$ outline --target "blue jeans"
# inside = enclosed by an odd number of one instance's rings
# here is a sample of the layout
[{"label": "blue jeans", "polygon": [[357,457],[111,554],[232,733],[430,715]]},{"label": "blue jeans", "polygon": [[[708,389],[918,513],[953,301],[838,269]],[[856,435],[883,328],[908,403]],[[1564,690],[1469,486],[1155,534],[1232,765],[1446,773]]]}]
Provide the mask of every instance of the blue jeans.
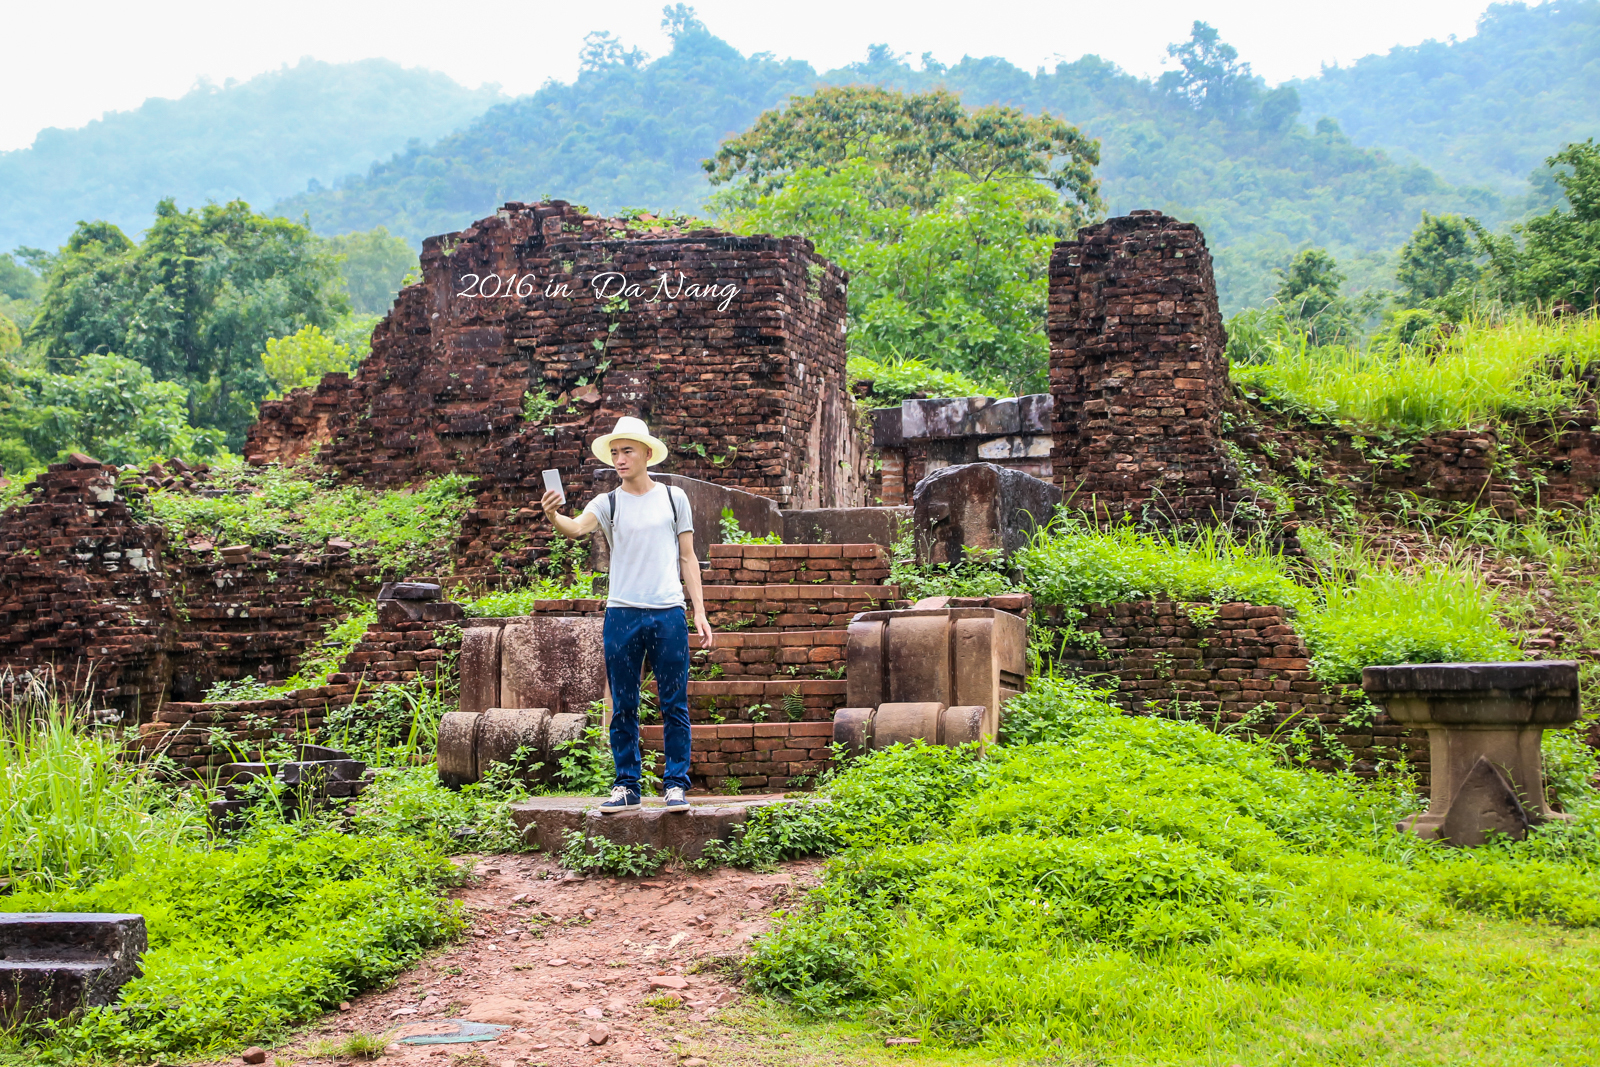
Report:
[{"label": "blue jeans", "polygon": [[666,760],[664,787],[689,788],[691,736],[687,697],[689,658],[687,617],[684,608],[654,609],[607,607],[603,629],[603,641],[612,701],[610,743],[615,765],[615,784],[639,792],[641,771],[641,756],[638,711],[643,662],[648,658],[657,682],[659,708],[663,717]]}]

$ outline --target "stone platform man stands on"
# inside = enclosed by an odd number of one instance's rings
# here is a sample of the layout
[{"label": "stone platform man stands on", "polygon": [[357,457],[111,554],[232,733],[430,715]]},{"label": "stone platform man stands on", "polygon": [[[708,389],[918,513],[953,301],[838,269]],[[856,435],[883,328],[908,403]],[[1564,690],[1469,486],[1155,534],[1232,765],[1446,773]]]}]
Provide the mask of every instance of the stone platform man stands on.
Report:
[{"label": "stone platform man stands on", "polygon": [[603,814],[639,809],[642,764],[638,712],[643,663],[648,658],[655,675],[664,727],[666,808],[670,811],[686,811],[692,738],[687,701],[689,654],[684,587],[693,603],[695,627],[706,649],[713,646],[713,634],[705,610],[700,571],[693,544],[693,517],[684,491],[651,480],[647,468],[663,461],[669,452],[640,418],[622,417],[612,433],[597,438],[590,447],[597,457],[615,468],[622,482],[619,489],[593,497],[576,520],[559,514],[562,494],[547,490],[541,501],[544,512],[561,535],[574,540],[600,527],[610,546],[609,592],[603,628],[604,650],[613,705],[609,739],[617,772],[610,798],[599,806]]}]

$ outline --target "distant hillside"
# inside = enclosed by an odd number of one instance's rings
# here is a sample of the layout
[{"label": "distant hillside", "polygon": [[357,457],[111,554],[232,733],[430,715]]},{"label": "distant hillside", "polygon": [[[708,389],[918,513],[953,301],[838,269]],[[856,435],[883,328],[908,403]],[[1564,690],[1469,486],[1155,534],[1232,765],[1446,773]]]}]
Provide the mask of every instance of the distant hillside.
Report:
[{"label": "distant hillside", "polygon": [[744,56],[692,20],[679,28],[671,53],[651,63],[619,51],[591,56],[578,79],[494,108],[465,130],[428,146],[417,146],[331,189],[294,196],[277,206],[292,217],[308,212],[316,229],[326,234],[383,225],[414,240],[461,227],[505,200],[559,196],[605,212],[631,206],[696,210],[710,190],[699,166],[725,136],[742,129],[762,110],[822,82],[862,81],[917,90],[947,84],[972,105],[1000,102],[1059,114],[1103,140],[1102,190],[1114,211],[1155,207],[1203,224],[1217,252],[1224,299],[1230,308],[1258,302],[1274,285],[1270,270],[1307,245],[1325,245],[1347,262],[1357,283],[1382,279],[1386,253],[1404,241],[1424,210],[1469,210],[1493,220],[1503,211],[1497,195],[1452,190],[1425,168],[1395,164],[1376,151],[1357,147],[1331,124],[1316,132],[1298,124],[1293,91],[1269,92],[1243,69],[1228,74],[1234,107],[1223,113],[1166,84],[1134,77],[1093,56],[1034,76],[1001,59],[966,60],[952,68],[914,69],[879,46],[865,63],[818,77],[806,63]]},{"label": "distant hillside", "polygon": [[133,111],[111,113],[77,130],[44,129],[30,148],[0,153],[0,250],[22,245],[52,248],[64,242],[79,219],[109,219],[132,233],[147,225],[159,198],[173,196],[184,206],[241,197],[262,208],[315,182],[328,183],[404,148],[410,139],[433,140],[459,127],[505,96],[492,89],[468,90],[444,75],[377,59],[339,65],[305,59],[296,65],[223,87],[201,85],[178,99],[151,99]]},{"label": "distant hillside", "polygon": [[672,52],[652,63],[619,48],[591,50],[574,84],[551,84],[532,95],[493,108],[466,129],[429,146],[415,146],[330,190],[299,195],[278,203],[278,211],[295,217],[309,211],[314,229],[326,233],[364,230],[380,224],[413,240],[463,227],[508,199],[536,199],[548,193],[608,212],[629,206],[698,209],[709,189],[699,165],[724,138],[743,129],[762,111],[816,85],[816,73],[807,63],[745,56],[692,21],[675,27]]},{"label": "distant hillside", "polygon": [[1326,68],[1320,77],[1296,82],[1307,117],[1332,116],[1358,142],[1389,148],[1397,157],[1423,162],[1451,182],[1493,186],[1508,192],[1525,192],[1529,174],[1564,143],[1600,135],[1600,0],[1556,0],[1537,6],[1515,3],[1491,5],[1472,37],[1448,43],[1433,41],[1364,58],[1346,68]]}]

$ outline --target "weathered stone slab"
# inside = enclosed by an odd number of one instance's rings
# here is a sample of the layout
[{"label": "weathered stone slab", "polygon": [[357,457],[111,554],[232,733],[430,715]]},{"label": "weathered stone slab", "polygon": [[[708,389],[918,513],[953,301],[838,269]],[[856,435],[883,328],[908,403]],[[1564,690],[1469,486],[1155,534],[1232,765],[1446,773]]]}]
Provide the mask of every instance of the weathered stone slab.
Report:
[{"label": "weathered stone slab", "polygon": [[907,506],[788,510],[782,512],[782,539],[787,545],[834,544],[876,544],[888,549],[901,535],[903,527],[912,520],[911,508]]},{"label": "weathered stone slab", "polygon": [[807,799],[786,799],[780,795],[691,797],[690,811],[668,813],[659,799],[647,798],[639,811],[603,816],[597,809],[604,798],[566,797],[539,797],[511,805],[511,815],[528,843],[544,851],[558,852],[565,847],[565,833],[575,831],[619,844],[646,845],[671,851],[687,860],[699,858],[710,840],[731,841],[735,827],[742,824],[752,809],[775,804],[819,802]]},{"label": "weathered stone slab", "polygon": [[0,913],[0,1018],[33,1021],[64,1018],[78,1009],[114,1003],[122,986],[140,973],[140,960],[149,945],[142,915],[118,913]]},{"label": "weathered stone slab", "polygon": [[547,708],[556,713],[585,713],[593,702],[605,700],[608,690],[603,644],[603,617],[533,617],[504,627],[502,633],[499,708]]},{"label": "weathered stone slab", "polygon": [[501,677],[501,648],[502,628],[498,626],[474,626],[464,628],[459,663],[460,690],[458,710],[467,713],[477,713],[502,705],[500,693]]},{"label": "weathered stone slab", "polygon": [[1456,846],[1475,847],[1484,844],[1490,832],[1496,832],[1517,840],[1524,840],[1532,823],[1510,780],[1502,770],[1483,757],[1479,757],[1473,768],[1467,775],[1451,800],[1449,811],[1440,827],[1440,836]]},{"label": "weathered stone slab", "polygon": [[1008,558],[1028,542],[1035,528],[1049,522],[1063,497],[1060,489],[1030,475],[989,463],[978,463],[942,468],[918,483],[913,495],[913,515],[918,560],[926,564],[956,564],[972,549],[997,550],[1002,558]]},{"label": "weathered stone slab", "polygon": [[439,600],[442,596],[442,589],[440,585],[432,583],[404,582],[391,582],[381,585],[378,600],[407,600],[420,601]]}]

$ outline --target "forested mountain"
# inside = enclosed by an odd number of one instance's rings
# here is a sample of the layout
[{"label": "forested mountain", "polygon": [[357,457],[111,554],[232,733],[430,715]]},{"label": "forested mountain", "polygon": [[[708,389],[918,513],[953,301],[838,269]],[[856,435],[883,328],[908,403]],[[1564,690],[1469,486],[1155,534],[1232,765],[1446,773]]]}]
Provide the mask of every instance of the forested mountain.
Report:
[{"label": "forested mountain", "polygon": [[456,129],[504,97],[494,89],[468,90],[444,75],[377,59],[337,65],[304,58],[296,65],[223,87],[201,84],[179,99],[150,99],[133,111],[111,113],[77,130],[42,130],[30,148],[0,153],[0,250],[22,245],[53,248],[63,242],[79,219],[104,219],[135,233],[150,224],[157,201],[170,196],[186,206],[238,198],[266,206],[313,181],[331,182],[403,148],[413,138],[433,140]]},{"label": "forested mountain", "polygon": [[1470,211],[1492,223],[1503,214],[1497,194],[1450,189],[1425,167],[1394,164],[1380,152],[1355,146],[1332,122],[1311,130],[1297,122],[1298,99],[1293,89],[1270,91],[1215,36],[1184,45],[1184,69],[1159,81],[1137,78],[1094,56],[1032,75],[1001,59],[967,59],[954,67],[912,66],[879,45],[864,63],[818,76],[806,63],[742,55],[690,18],[675,25],[673,51],[653,63],[602,38],[591,44],[577,80],[492,109],[469,128],[426,147],[416,146],[333,189],[307,193],[279,203],[278,210],[296,217],[306,211],[319,232],[365,229],[381,223],[413,240],[461,227],[504,200],[559,196],[605,211],[631,206],[699,210],[710,190],[699,167],[722,139],[744,128],[763,110],[820,83],[862,82],[918,90],[945,84],[973,106],[1000,102],[1064,117],[1102,140],[1101,190],[1113,212],[1152,206],[1203,223],[1218,254],[1225,301],[1231,308],[1259,300],[1275,285],[1270,270],[1306,244],[1326,246],[1348,264],[1357,284],[1382,276],[1385,253],[1401,244],[1423,211]]},{"label": "forested mountain", "polygon": [[494,106],[492,91],[467,91],[445,77],[376,60],[336,66],[311,61],[223,89],[199,88],[177,101],[156,100],[75,131],[46,130],[29,150],[0,154],[0,247],[59,245],[79,218],[106,218],[135,233],[163,195],[187,205],[237,196],[296,218],[306,212],[323,235],[386,226],[412,242],[465,225],[505,200],[558,196],[609,211],[631,206],[699,211],[711,189],[699,164],[761,112],[821,84],[863,82],[920,91],[944,84],[973,106],[1004,103],[1059,115],[1102,141],[1101,192],[1112,211],[1153,206],[1202,223],[1217,254],[1224,299],[1230,309],[1257,302],[1277,284],[1272,272],[1300,248],[1322,245],[1337,257],[1356,287],[1388,280],[1391,256],[1426,211],[1471,213],[1491,227],[1559,199],[1546,174],[1528,197],[1528,173],[1569,140],[1600,131],[1600,0],[1559,0],[1539,6],[1496,5],[1470,39],[1398,49],[1272,91],[1222,42],[1203,33],[1177,50],[1181,68],[1156,79],[1137,78],[1092,55],[1031,74],[999,58],[967,59],[952,67],[911,63],[878,45],[863,63],[821,74],[805,62],[739,54],[678,5],[671,12],[673,48],[654,61],[605,34],[591,35],[577,80]]},{"label": "forested mountain", "polygon": [[674,48],[652,63],[636,50],[626,51],[607,35],[592,35],[574,84],[549,84],[534,94],[493,108],[468,128],[427,147],[416,145],[333,189],[299,195],[278,204],[278,210],[296,217],[309,211],[315,230],[326,233],[366,229],[380,224],[415,241],[463,226],[508,199],[534,200],[548,194],[609,211],[631,206],[698,209],[709,190],[700,165],[725,137],[742,130],[758,113],[816,85],[816,73],[807,62],[743,55],[690,18],[672,24]]},{"label": "forested mountain", "polygon": [[1397,158],[1424,162],[1451,183],[1493,186],[1508,192],[1525,191],[1529,174],[1563,144],[1600,134],[1600,0],[1554,0],[1539,6],[1511,3],[1491,5],[1473,37],[1451,42],[1430,41],[1362,59],[1345,68],[1326,68],[1319,77],[1295,82],[1307,117],[1333,116],[1356,142],[1388,148]]}]

